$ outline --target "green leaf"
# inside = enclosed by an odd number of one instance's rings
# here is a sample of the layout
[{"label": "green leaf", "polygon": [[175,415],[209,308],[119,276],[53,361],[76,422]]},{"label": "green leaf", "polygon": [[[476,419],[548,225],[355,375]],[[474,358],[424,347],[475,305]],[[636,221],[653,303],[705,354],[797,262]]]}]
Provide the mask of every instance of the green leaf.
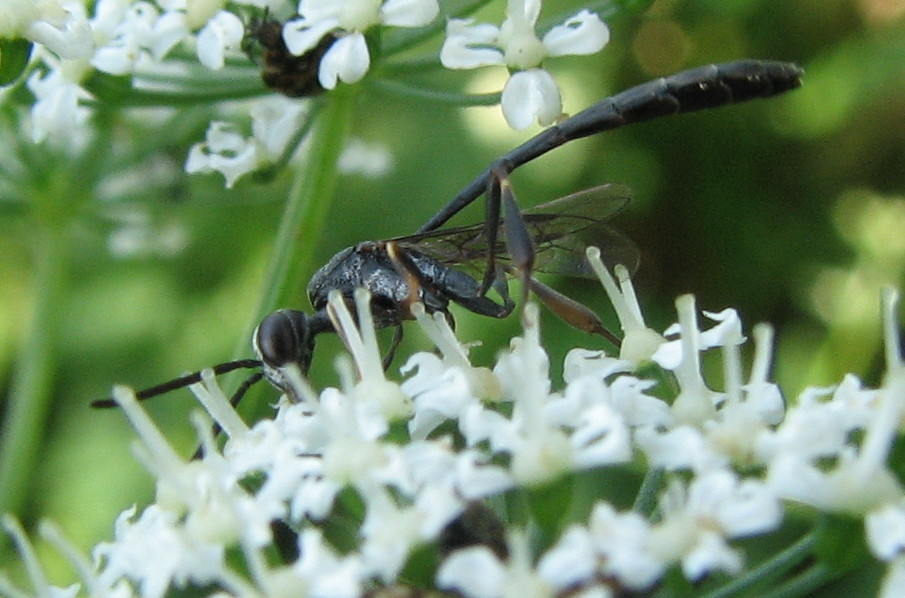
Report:
[{"label": "green leaf", "polygon": [[620,6],[623,11],[633,13],[640,13],[645,11],[653,4],[653,0],[615,0],[615,3]]},{"label": "green leaf", "polygon": [[886,462],[888,468],[893,472],[900,483],[905,484],[905,437],[898,435],[893,445],[888,454]]},{"label": "green leaf", "polygon": [[93,95],[97,97],[102,101],[112,104],[119,104],[124,98],[128,98],[132,93],[132,80],[131,76],[121,76],[108,74],[100,71],[94,71],[82,82],[82,86]]},{"label": "green leaf", "polygon": [[568,520],[572,502],[574,477],[564,475],[539,485],[529,487],[525,490],[525,494],[532,519],[543,535],[543,542],[548,545],[553,543],[558,537]]},{"label": "green leaf", "polygon": [[826,514],[821,517],[815,529],[815,545],[814,552],[822,562],[826,564],[831,570],[838,572],[848,571],[860,566],[871,558],[866,545],[863,520],[854,517],[841,514]]},{"label": "green leaf", "polygon": [[24,39],[0,39],[0,86],[6,86],[16,81],[23,73],[28,63],[31,53],[33,47],[33,43]]}]

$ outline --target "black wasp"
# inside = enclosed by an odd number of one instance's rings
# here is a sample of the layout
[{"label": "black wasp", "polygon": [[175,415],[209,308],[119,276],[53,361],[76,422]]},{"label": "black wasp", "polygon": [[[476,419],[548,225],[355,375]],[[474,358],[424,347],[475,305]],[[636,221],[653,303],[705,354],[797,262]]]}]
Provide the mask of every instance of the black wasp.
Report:
[{"label": "black wasp", "polygon": [[[328,308],[328,294],[337,289],[353,308],[353,295],[356,288],[365,288],[371,293],[371,307],[375,328],[395,327],[396,333],[385,366],[402,337],[402,323],[413,318],[411,307],[415,301],[423,303],[428,313],[442,313],[451,323],[450,302],[480,315],[503,319],[514,310],[516,303],[508,296],[505,274],[518,274],[502,242],[496,244],[497,277],[492,286],[502,299],[499,303],[481,293],[481,285],[473,275],[480,271],[479,265],[490,252],[484,223],[377,241],[366,241],[341,251],[313,275],[306,290],[315,312],[311,314],[284,308],[263,318],[252,339],[259,359],[228,362],[212,368],[217,375],[241,368],[261,368],[241,387],[242,392],[263,377],[290,396],[294,396],[283,371],[287,365],[297,366],[303,375],[308,371],[317,334],[335,331]],[[638,265],[638,254],[633,242],[604,222],[628,203],[631,194],[626,186],[609,184],[585,190],[524,211],[521,218],[535,248],[536,257],[532,271],[591,278],[595,275],[584,259],[584,249],[592,245],[600,247],[602,259],[609,264],[622,264],[633,271]],[[575,327],[619,341],[607,331],[593,312],[530,276],[525,276],[528,287],[554,312]],[[136,393],[141,400],[201,381],[199,372]],[[97,407],[115,406],[109,399],[93,403]],[[506,238],[505,223],[502,232],[495,237]]]},{"label": "black wasp", "polygon": [[[588,274],[578,257],[589,242],[600,246],[609,264],[635,265],[638,257],[631,243],[602,222],[628,200],[628,194],[622,186],[600,186],[521,213],[517,208],[508,175],[515,169],[567,142],[636,122],[775,95],[799,87],[802,69],[791,63],[747,60],[698,68],[638,85],[602,101],[552,126],[497,160],[421,227],[416,235],[377,242],[365,242],[339,252],[313,276],[307,288],[315,313],[284,309],[265,316],[252,338],[259,358],[224,363],[212,368],[216,375],[242,368],[260,368],[234,393],[233,402],[238,401],[250,385],[264,378],[293,398],[285,373],[288,366],[307,373],[318,334],[335,331],[326,306],[328,292],[338,289],[351,307],[355,288],[362,287],[371,292],[371,305],[377,327],[397,327],[394,349],[401,335],[401,322],[411,318],[410,306],[415,299],[424,303],[426,310],[447,314],[450,301],[481,315],[502,318],[513,312],[514,304],[506,291],[506,274],[516,276],[549,307],[577,328],[608,335],[590,311],[532,278],[533,271],[550,271],[580,275]],[[487,216],[484,224],[443,230],[436,230],[482,194],[486,194]],[[199,372],[136,393],[141,400],[200,381]],[[458,267],[486,260],[482,275],[471,276]],[[493,287],[503,300],[495,303],[486,294]],[[95,401],[95,407],[115,406],[112,400]]]}]

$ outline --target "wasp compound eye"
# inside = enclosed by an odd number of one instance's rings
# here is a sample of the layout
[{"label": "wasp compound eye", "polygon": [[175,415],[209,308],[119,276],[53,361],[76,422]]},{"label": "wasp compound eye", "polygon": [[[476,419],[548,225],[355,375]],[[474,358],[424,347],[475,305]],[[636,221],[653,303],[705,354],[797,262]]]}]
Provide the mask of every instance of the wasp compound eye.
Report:
[{"label": "wasp compound eye", "polygon": [[313,349],[313,338],[306,314],[300,311],[284,309],[270,314],[263,319],[257,329],[254,340],[255,348],[261,359],[268,366],[277,368],[292,364],[298,364],[303,373],[307,371]]}]

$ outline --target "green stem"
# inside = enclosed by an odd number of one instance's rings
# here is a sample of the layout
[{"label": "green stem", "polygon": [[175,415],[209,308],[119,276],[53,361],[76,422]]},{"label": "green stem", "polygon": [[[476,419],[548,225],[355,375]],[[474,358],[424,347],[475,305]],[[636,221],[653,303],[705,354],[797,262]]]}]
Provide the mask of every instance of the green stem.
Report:
[{"label": "green stem", "polygon": [[91,93],[99,99],[86,101],[90,105],[104,105],[118,108],[162,106],[167,107],[185,107],[199,105],[208,105],[224,101],[256,97],[270,93],[259,79],[249,78],[238,78],[224,83],[223,79],[205,86],[197,86],[191,81],[179,82],[173,81],[179,88],[174,90],[136,89],[131,86],[131,82],[123,78],[102,74],[95,74],[82,84]]},{"label": "green stem", "polygon": [[274,248],[265,293],[259,306],[260,317],[280,306],[297,299],[297,292],[314,268],[314,257],[325,228],[326,220],[335,192],[338,175],[338,161],[350,129],[355,99],[360,86],[340,85],[331,95],[312,131],[309,153],[306,157],[304,168],[299,169],[291,187],[287,205]]},{"label": "green stem", "polygon": [[812,595],[815,590],[830,583],[834,580],[839,577],[839,572],[833,570],[825,564],[819,563],[814,565],[797,576],[783,586],[771,592],[766,592],[759,595],[759,598],[799,598]]},{"label": "green stem", "polygon": [[417,87],[394,81],[375,78],[367,83],[369,87],[379,91],[411,99],[424,100],[434,103],[441,103],[459,106],[492,106],[500,103],[501,93],[472,94],[458,93],[449,93]]},{"label": "green stem", "polygon": [[37,241],[34,245],[37,255],[31,312],[8,400],[8,406],[0,441],[0,513],[19,511],[28,492],[28,476],[33,470],[50,403],[55,363],[56,331],[58,331],[70,252],[67,234],[62,230],[45,227],[36,233]]},{"label": "green stem", "polygon": [[657,468],[650,468],[646,473],[638,492],[633,506],[633,510],[646,517],[650,517],[656,507],[657,501],[658,493],[662,486],[664,474],[663,469]]},{"label": "green stem", "polygon": [[755,568],[736,578],[720,588],[701,597],[702,598],[728,598],[735,595],[741,595],[758,584],[763,584],[779,577],[798,565],[811,555],[815,542],[813,534],[807,534],[796,542],[773,557],[763,562]]},{"label": "green stem", "polygon": [[334,195],[338,174],[337,163],[350,128],[356,95],[361,86],[342,85],[328,94],[312,130],[308,153],[302,166],[297,170],[289,195],[274,245],[259,304],[245,335],[234,355],[247,357],[248,337],[262,317],[279,307],[297,303],[298,291],[306,275],[310,275],[314,265],[314,256],[325,227],[326,218]]}]

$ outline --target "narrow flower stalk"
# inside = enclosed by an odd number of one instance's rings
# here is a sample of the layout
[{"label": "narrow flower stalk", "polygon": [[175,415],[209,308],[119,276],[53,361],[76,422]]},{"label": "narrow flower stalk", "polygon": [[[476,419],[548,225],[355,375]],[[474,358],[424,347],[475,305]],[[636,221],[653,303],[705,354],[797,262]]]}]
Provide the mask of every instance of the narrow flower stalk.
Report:
[{"label": "narrow flower stalk", "polygon": [[[676,306],[679,317],[678,326],[667,330],[668,335],[670,331],[681,330],[681,335],[674,349],[679,351],[679,357],[674,366],[677,381],[681,389],[679,394],[672,405],[672,410],[678,421],[698,427],[714,415],[714,402],[715,394],[708,389],[703,379],[700,367],[700,352],[703,348],[698,327],[694,298],[690,295],[683,295],[676,300]],[[672,369],[673,358],[667,356],[666,346],[662,346],[652,358],[662,366]]]},{"label": "narrow flower stalk", "polygon": [[615,311],[624,334],[619,356],[629,361],[640,362],[648,360],[666,339],[646,326],[626,268],[620,265],[615,266],[615,273],[619,280],[619,286],[600,258],[600,249],[590,246],[586,251],[586,256],[594,272],[600,281]]},{"label": "narrow flower stalk", "polygon": [[357,369],[358,381],[354,382],[346,375],[346,391],[365,393],[363,399],[374,403],[380,411],[390,419],[406,417],[411,414],[411,403],[409,398],[403,394],[398,384],[388,381],[385,376],[370,307],[370,295],[365,289],[357,289],[355,293],[356,309],[362,328],[358,329],[339,291],[331,291],[329,299],[329,312],[339,334],[352,356]]},{"label": "narrow flower stalk", "polygon": [[[12,515],[4,514],[0,520],[4,529],[12,539],[25,567],[34,592],[36,596],[48,596],[54,589],[50,584],[37,557],[35,550],[20,522]],[[7,592],[11,595],[18,592],[12,588],[12,583],[0,576],[0,589],[8,588]]]},{"label": "narrow flower stalk", "polygon": [[586,9],[580,11],[560,25],[555,26],[540,39],[535,32],[535,26],[540,14],[541,4],[540,0],[508,0],[505,20],[500,27],[488,24],[475,24],[473,19],[450,19],[447,24],[446,39],[440,54],[441,63],[450,69],[469,69],[495,65],[509,67],[511,74],[502,91],[501,104],[506,121],[513,129],[522,130],[536,122],[544,126],[552,124],[562,113],[562,97],[553,76],[541,66],[547,57],[593,54],[601,50],[609,40],[609,30],[596,14]]},{"label": "narrow flower stalk", "polygon": [[147,465],[155,468],[154,474],[162,481],[168,479],[172,481],[179,478],[178,472],[183,468],[184,463],[160,431],[154,424],[146,412],[140,407],[133,391],[125,387],[118,386],[113,388],[113,398],[124,412],[143,443],[142,455]]},{"label": "narrow flower stalk", "polygon": [[216,383],[213,370],[207,369],[201,372],[202,382],[189,387],[201,404],[227,436],[231,438],[238,437],[248,432],[248,427],[237,415],[236,411],[232,408],[228,399]]}]

